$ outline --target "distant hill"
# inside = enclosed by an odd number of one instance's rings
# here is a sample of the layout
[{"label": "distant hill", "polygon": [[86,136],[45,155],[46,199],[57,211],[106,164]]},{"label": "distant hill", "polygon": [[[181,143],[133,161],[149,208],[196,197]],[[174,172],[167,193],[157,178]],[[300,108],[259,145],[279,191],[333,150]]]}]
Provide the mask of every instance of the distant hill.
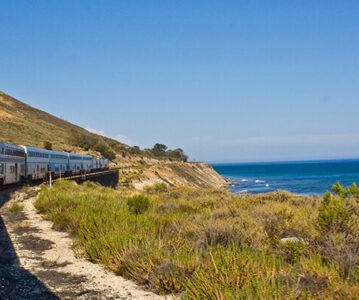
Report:
[{"label": "distant hill", "polygon": [[130,148],[125,144],[119,142],[115,140],[92,133],[78,126],[40,110],[32,107],[0,91],[0,140],[21,145],[28,145],[40,147],[44,147],[44,143],[50,142],[56,150],[76,151],[77,150],[96,151],[106,156],[113,156],[115,152],[125,151]]}]

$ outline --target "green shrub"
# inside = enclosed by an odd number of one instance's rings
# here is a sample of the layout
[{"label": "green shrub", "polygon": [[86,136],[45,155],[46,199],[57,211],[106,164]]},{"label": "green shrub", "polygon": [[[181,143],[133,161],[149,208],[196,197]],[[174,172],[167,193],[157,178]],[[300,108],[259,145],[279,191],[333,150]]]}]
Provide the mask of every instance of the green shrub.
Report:
[{"label": "green shrub", "polygon": [[152,149],[148,149],[149,151],[154,157],[168,159],[172,161],[177,161],[186,162],[188,161],[188,157],[184,152],[182,149],[178,148],[174,150],[169,149],[166,145],[158,143],[156,143],[153,147]]},{"label": "green shrub", "polygon": [[47,141],[46,140],[43,144],[44,149],[48,150],[52,150],[53,148],[53,146],[51,142]]},{"label": "green shrub", "polygon": [[116,154],[110,146],[99,136],[98,136],[91,134],[82,134],[75,131],[73,131],[72,134],[72,143],[77,146],[82,148],[87,151],[91,149],[100,152],[102,156],[110,160],[114,160],[116,158]]},{"label": "green shrub", "polygon": [[348,189],[348,193],[353,197],[358,200],[359,200],[359,188],[356,183],[353,183]]},{"label": "green shrub", "polygon": [[18,203],[19,202],[15,202],[9,207],[9,211],[13,213],[18,213],[24,210],[22,209],[24,208],[23,205]]},{"label": "green shrub", "polygon": [[145,189],[146,193],[153,194],[163,193],[168,191],[168,188],[166,184],[164,183],[157,183],[157,184],[150,186],[146,187]]},{"label": "green shrub", "polygon": [[305,249],[305,245],[303,242],[299,241],[300,242],[294,241],[289,241],[291,240],[284,242],[284,249],[286,256],[287,260],[291,262],[297,262],[299,259],[304,253]]},{"label": "green shrub", "polygon": [[142,214],[146,212],[149,208],[150,204],[150,201],[148,197],[141,195],[137,195],[139,196],[134,196],[129,198],[127,201],[127,205],[130,212],[136,215]]},{"label": "green shrub", "polygon": [[339,231],[343,231],[347,230],[349,225],[352,218],[352,208],[348,205],[347,200],[339,197],[333,196],[328,192],[323,196],[323,200],[320,209],[319,207],[319,212],[318,219],[320,227],[325,231],[332,231],[330,230]]},{"label": "green shrub", "polygon": [[334,194],[342,198],[345,198],[352,197],[358,200],[359,200],[359,189],[356,183],[352,183],[352,185],[351,186],[346,188],[339,183],[337,183],[332,186],[332,190]]},{"label": "green shrub", "polygon": [[114,160],[116,157],[116,153],[108,146],[104,143],[96,143],[92,148],[96,151],[100,152],[102,156],[110,160]]}]

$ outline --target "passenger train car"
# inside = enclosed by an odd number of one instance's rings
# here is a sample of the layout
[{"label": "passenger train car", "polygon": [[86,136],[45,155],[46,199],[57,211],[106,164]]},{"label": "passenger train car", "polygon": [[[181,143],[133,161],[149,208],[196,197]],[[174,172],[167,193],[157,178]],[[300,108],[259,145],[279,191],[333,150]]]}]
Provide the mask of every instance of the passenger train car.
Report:
[{"label": "passenger train car", "polygon": [[48,174],[50,170],[50,155],[48,150],[36,148],[31,147],[21,146],[24,150],[26,154],[26,176],[27,180],[32,180],[45,179]]},{"label": "passenger train car", "polygon": [[59,177],[64,176],[70,173],[69,164],[69,153],[57,151],[48,151],[50,155],[50,160],[49,164],[50,166],[50,170],[54,175]]},{"label": "passenger train car", "polygon": [[18,146],[2,142],[0,142],[0,185],[15,183],[24,180],[25,176],[25,161],[26,159],[24,149]]},{"label": "passenger train car", "polygon": [[3,185],[34,180],[45,179],[51,174],[52,177],[58,177],[75,174],[89,173],[96,170],[108,169],[109,165],[109,161],[104,158],[95,158],[89,155],[81,154],[76,154],[58,151],[47,150],[28,146],[18,146],[3,142],[0,142],[0,186]]},{"label": "passenger train car", "polygon": [[83,167],[84,171],[88,173],[89,171],[90,173],[93,168],[93,157],[89,155],[83,155]]},{"label": "passenger train car", "polygon": [[83,155],[79,154],[69,154],[69,173],[72,174],[80,174],[83,169],[84,169],[83,164]]}]

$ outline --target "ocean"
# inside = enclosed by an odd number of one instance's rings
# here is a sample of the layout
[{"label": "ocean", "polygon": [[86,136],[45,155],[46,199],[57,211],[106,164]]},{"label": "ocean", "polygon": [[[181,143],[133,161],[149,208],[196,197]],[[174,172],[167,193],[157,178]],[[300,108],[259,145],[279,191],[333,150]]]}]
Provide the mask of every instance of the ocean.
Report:
[{"label": "ocean", "polygon": [[359,159],[357,160],[342,160],[320,161],[277,162],[259,163],[238,163],[212,164],[213,168],[220,174],[235,183],[230,189],[234,192],[239,193],[252,193],[256,194],[269,192],[277,190],[285,190],[299,194],[315,194],[322,195],[328,190],[330,190],[332,185],[338,182],[346,186],[350,185],[355,181],[359,186]]}]

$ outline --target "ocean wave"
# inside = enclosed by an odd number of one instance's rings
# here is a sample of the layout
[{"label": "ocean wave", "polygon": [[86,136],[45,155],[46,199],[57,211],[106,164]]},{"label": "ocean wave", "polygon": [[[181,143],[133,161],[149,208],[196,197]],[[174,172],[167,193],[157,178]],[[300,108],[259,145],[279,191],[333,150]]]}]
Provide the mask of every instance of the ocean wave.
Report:
[{"label": "ocean wave", "polygon": [[265,181],[261,180],[255,180],[255,183],[265,183]]},{"label": "ocean wave", "polygon": [[248,179],[241,179],[240,182],[248,182]]},{"label": "ocean wave", "polygon": [[244,189],[246,190],[240,190],[239,193],[248,193],[248,190]]}]

